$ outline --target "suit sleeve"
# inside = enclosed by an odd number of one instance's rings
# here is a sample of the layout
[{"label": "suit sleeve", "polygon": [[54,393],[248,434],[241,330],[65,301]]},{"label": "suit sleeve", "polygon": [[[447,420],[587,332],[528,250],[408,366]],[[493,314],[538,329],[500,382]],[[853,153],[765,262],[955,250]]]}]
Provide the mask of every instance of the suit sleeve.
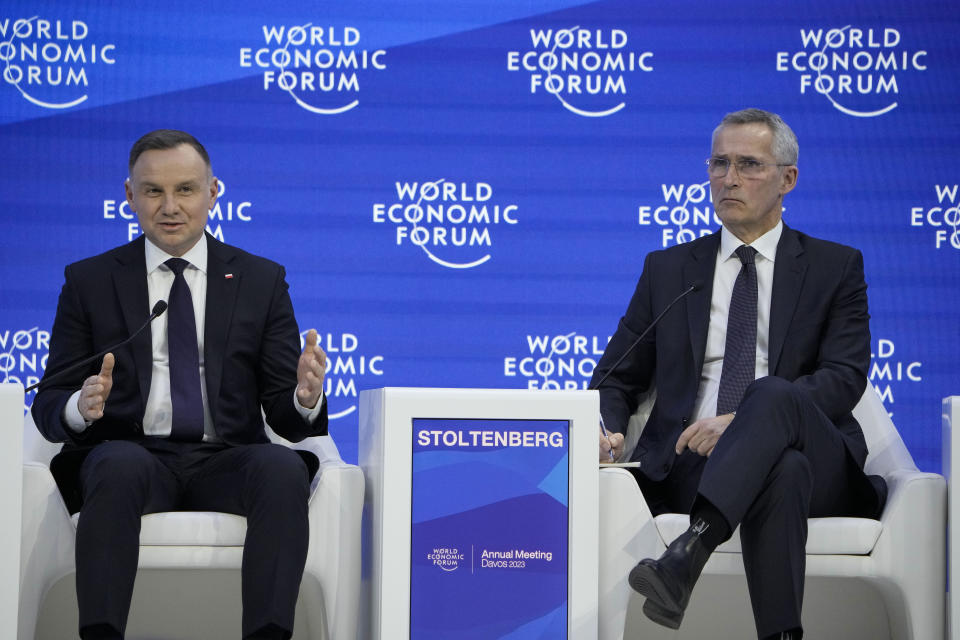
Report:
[{"label": "suit sleeve", "polygon": [[[68,265],[64,272],[65,282],[61,290],[50,340],[49,353],[45,370],[45,378],[53,375],[74,363],[94,355],[92,332],[89,322],[74,284],[71,270]],[[85,434],[72,431],[62,420],[63,410],[71,395],[81,387],[84,379],[99,370],[99,363],[92,363],[86,370],[82,369],[62,377],[51,385],[42,387],[35,397],[31,411],[35,422],[42,435],[51,442],[85,442]]]},{"label": "suit sleeve", "polygon": [[[640,397],[650,386],[656,362],[656,329],[653,329],[644,339],[610,374],[599,388],[601,414],[608,430],[619,433],[625,433],[630,416],[636,411]],[[595,370],[590,383],[592,388],[606,374],[649,325],[652,317],[652,305],[650,283],[653,276],[652,254],[648,254],[643,270],[625,314],[620,320],[617,328]]]},{"label": "suit sleeve", "polygon": [[267,422],[274,431],[290,441],[297,442],[309,436],[326,435],[328,424],[327,407],[324,401],[319,414],[312,424],[305,420],[296,409],[293,397],[297,382],[297,367],[300,351],[300,335],[286,281],[284,268],[280,266],[264,330],[257,368],[258,383],[261,390],[260,400]]},{"label": "suit sleeve", "polygon": [[862,254],[855,250],[849,252],[833,294],[821,332],[816,366],[812,373],[798,377],[793,383],[803,389],[820,409],[834,421],[849,413],[859,400],[866,386],[870,355],[869,315]]}]

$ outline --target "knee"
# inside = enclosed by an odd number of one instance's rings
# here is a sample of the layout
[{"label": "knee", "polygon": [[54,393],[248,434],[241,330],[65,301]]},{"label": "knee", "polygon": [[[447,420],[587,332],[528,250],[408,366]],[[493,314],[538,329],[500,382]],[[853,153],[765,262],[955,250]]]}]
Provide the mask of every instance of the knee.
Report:
[{"label": "knee", "polygon": [[798,387],[785,379],[773,376],[767,376],[753,381],[746,390],[738,413],[749,414],[753,420],[762,424],[767,429],[774,425],[786,429],[795,429],[802,416],[804,407],[810,401]]},{"label": "knee", "polygon": [[283,445],[267,444],[263,445],[253,445],[256,449],[247,468],[247,479],[250,484],[272,494],[300,497],[305,501],[309,493],[309,476],[306,464],[295,451]]},{"label": "knee", "polygon": [[760,400],[779,404],[793,402],[799,397],[800,392],[794,384],[782,378],[774,376],[767,376],[754,380],[747,388],[744,394],[743,402]]},{"label": "knee", "polygon": [[788,442],[797,442],[799,431],[812,405],[810,399],[797,386],[782,378],[769,376],[754,380],[748,387],[737,415],[748,416],[747,421],[753,424],[755,430],[784,432]]},{"label": "knee", "polygon": [[85,492],[95,487],[102,488],[106,486],[120,488],[140,486],[147,481],[152,461],[152,454],[139,444],[121,440],[104,442],[98,445],[86,456],[81,468],[81,477]]}]

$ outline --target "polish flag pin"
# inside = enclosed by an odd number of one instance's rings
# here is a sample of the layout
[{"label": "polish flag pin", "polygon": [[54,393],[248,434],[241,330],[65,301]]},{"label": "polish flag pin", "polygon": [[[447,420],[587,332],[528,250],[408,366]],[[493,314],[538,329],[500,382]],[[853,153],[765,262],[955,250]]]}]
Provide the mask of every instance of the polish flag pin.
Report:
[{"label": "polish flag pin", "polygon": [[229,274],[225,274],[224,278],[227,279],[231,279],[233,278],[233,274],[231,273],[227,273]]}]

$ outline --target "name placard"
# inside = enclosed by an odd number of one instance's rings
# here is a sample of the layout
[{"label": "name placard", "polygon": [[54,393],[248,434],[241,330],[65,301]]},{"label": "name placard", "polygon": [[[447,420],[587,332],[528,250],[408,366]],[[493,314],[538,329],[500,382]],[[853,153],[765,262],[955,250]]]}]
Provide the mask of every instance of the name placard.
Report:
[{"label": "name placard", "polygon": [[413,640],[460,638],[567,638],[568,621],[569,449],[570,422],[563,420],[443,419],[413,419],[412,459],[411,590],[410,635]]}]

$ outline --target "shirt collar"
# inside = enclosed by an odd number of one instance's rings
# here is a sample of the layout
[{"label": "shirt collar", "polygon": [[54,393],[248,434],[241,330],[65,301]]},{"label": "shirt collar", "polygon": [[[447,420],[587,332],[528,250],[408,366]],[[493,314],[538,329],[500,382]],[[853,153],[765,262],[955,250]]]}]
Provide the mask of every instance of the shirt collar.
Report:
[{"label": "shirt collar", "polygon": [[[191,265],[204,273],[207,271],[208,251],[205,234],[193,247],[180,257],[187,261]],[[145,238],[145,253],[147,274],[151,274],[167,260],[176,256],[171,256],[159,248],[147,238]]]},{"label": "shirt collar", "polygon": [[[775,262],[776,251],[783,229],[783,223],[781,219],[777,225],[750,244],[762,257],[771,262]],[[736,249],[744,243],[725,227],[722,227],[721,234],[720,257],[722,262],[735,256]]]}]

